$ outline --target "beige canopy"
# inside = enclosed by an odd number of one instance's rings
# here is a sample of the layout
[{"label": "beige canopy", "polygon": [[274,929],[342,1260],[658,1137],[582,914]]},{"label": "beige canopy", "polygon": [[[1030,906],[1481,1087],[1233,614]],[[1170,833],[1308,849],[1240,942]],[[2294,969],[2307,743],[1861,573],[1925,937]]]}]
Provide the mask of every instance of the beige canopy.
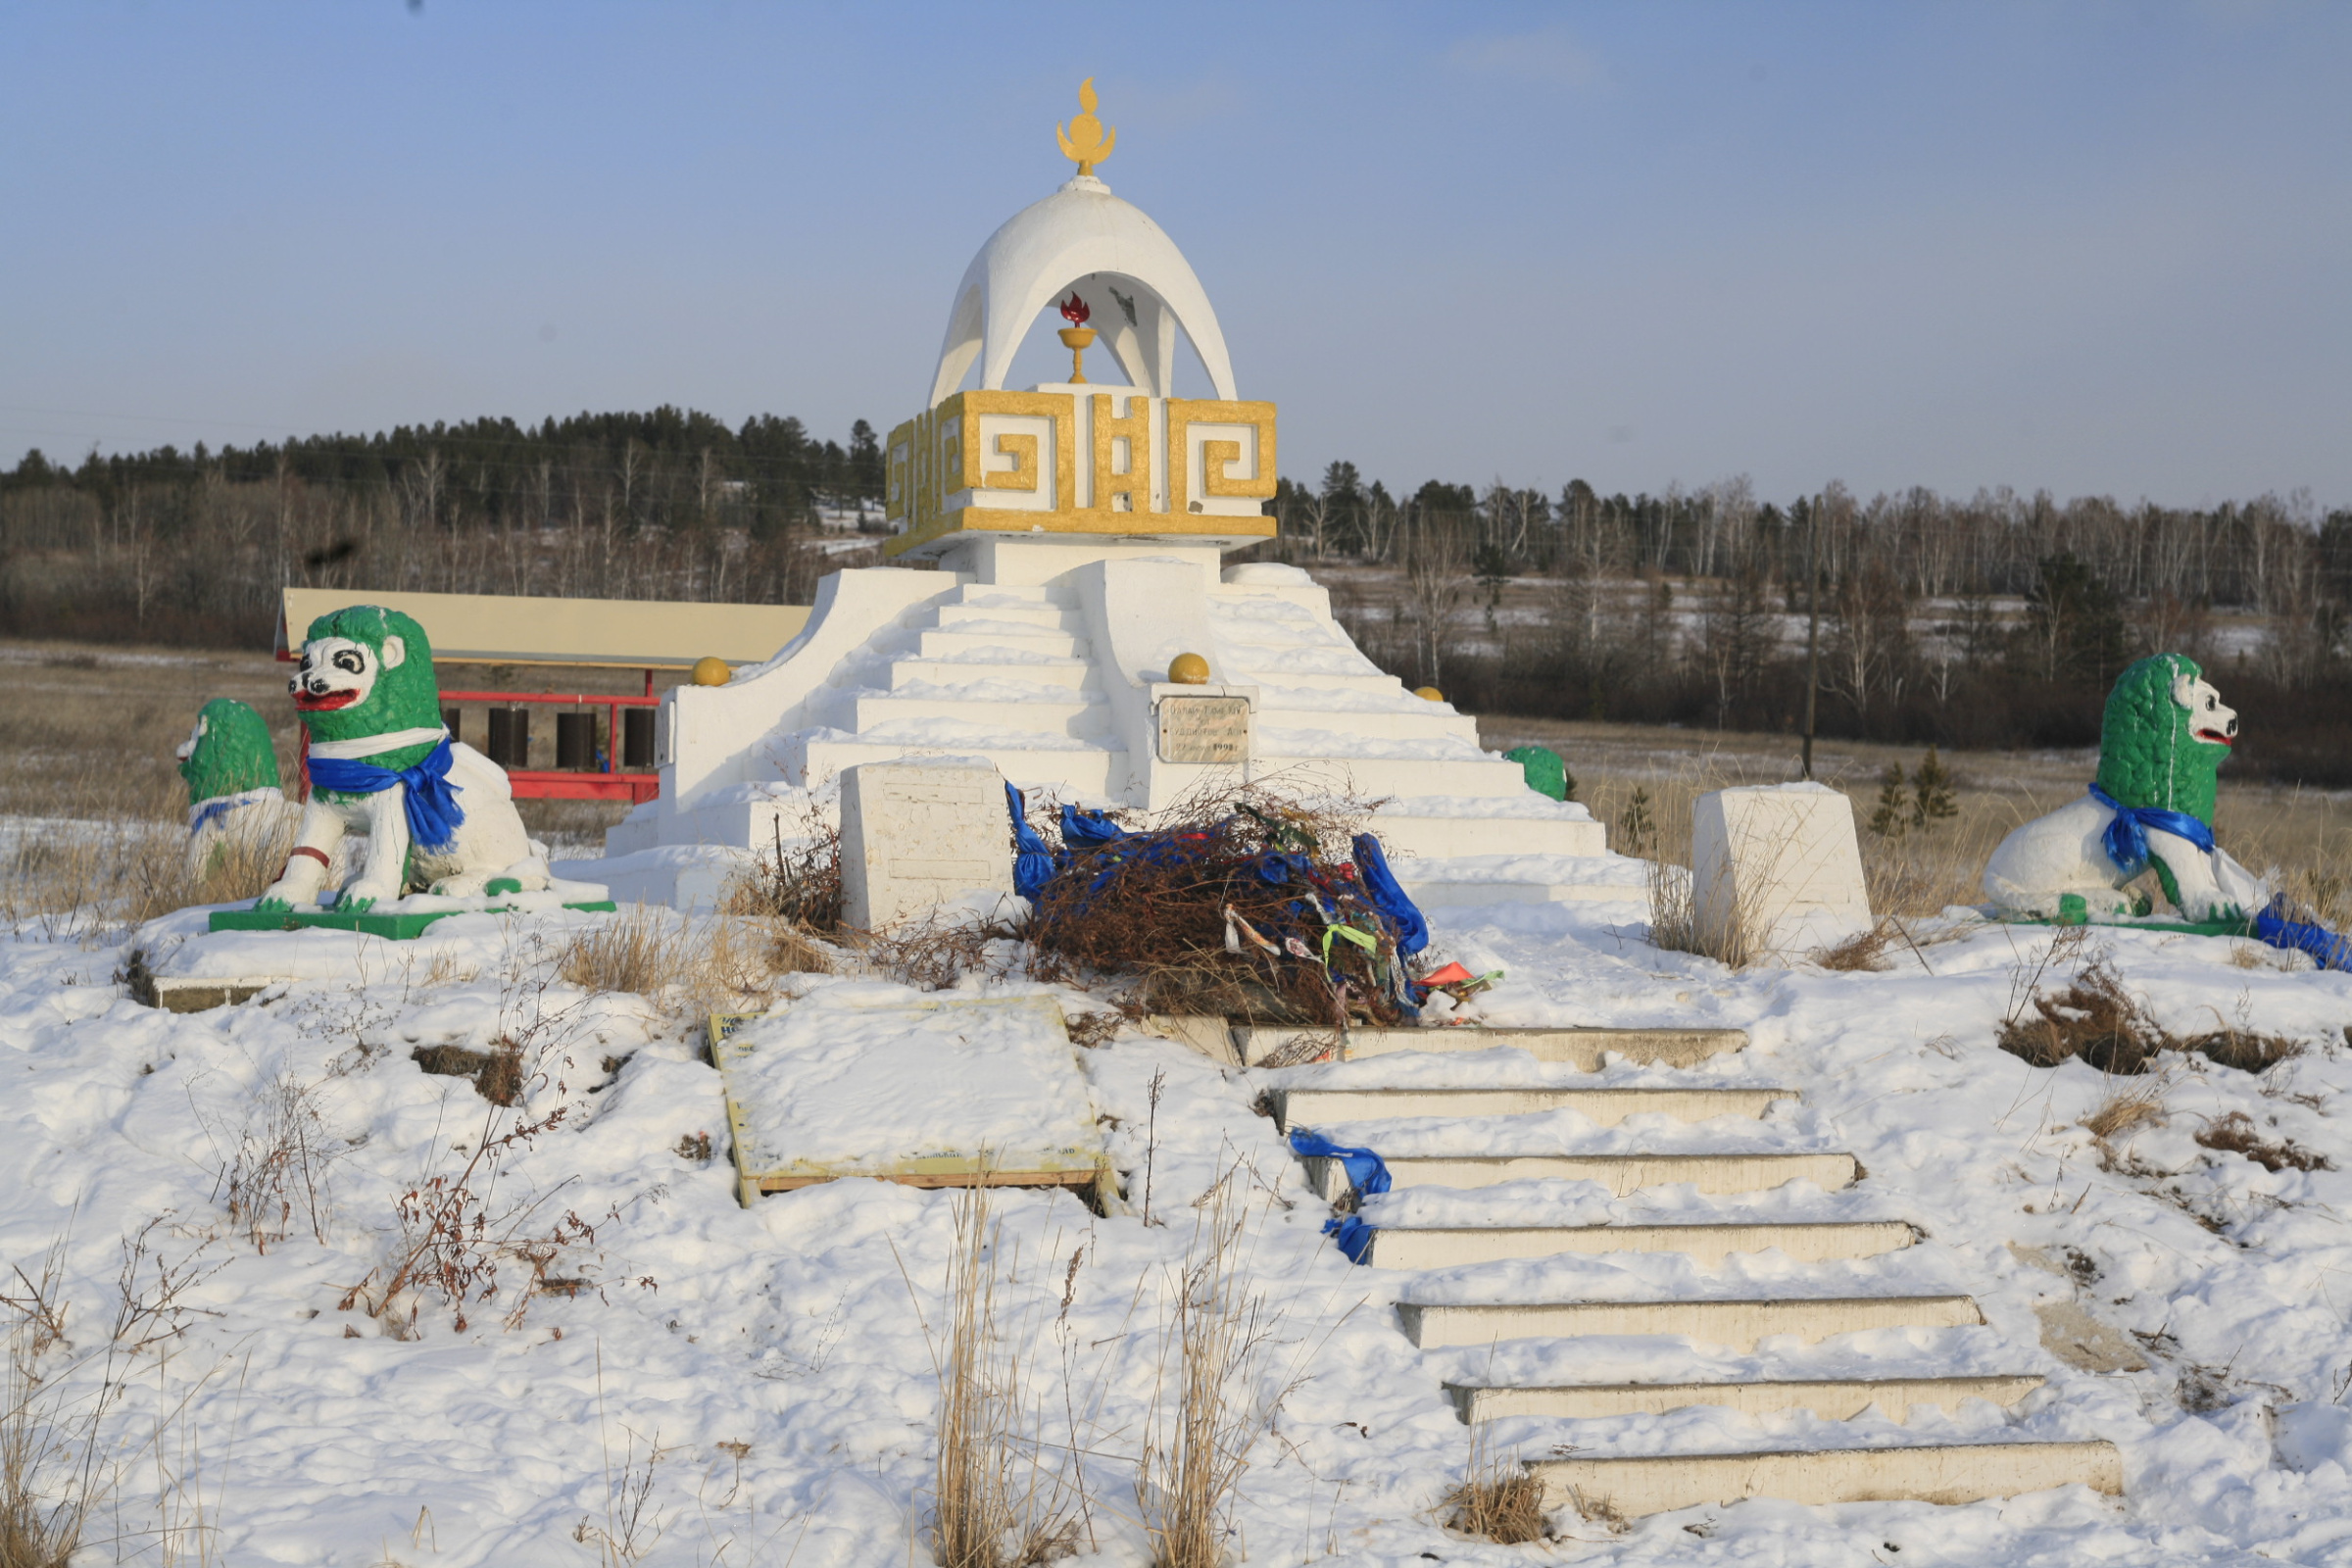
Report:
[{"label": "beige canopy", "polygon": [[713,655],[731,663],[765,662],[801,631],[810,612],[804,606],[657,602],[291,588],[285,588],[274,652],[290,655],[317,616],[356,604],[372,604],[406,612],[423,626],[437,662],[596,665],[641,668],[689,667],[700,658]]}]

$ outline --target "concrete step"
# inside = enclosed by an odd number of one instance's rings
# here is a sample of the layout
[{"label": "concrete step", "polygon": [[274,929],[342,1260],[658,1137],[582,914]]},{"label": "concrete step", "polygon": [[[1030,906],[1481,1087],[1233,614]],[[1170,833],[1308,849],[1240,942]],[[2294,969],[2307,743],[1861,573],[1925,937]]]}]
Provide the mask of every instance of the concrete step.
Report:
[{"label": "concrete step", "polygon": [[1081,640],[1065,631],[1040,627],[1017,630],[923,630],[917,635],[917,656],[924,659],[956,659],[965,657],[985,657],[1005,649],[1056,658],[1074,658],[1080,654]]},{"label": "concrete step", "polygon": [[1396,739],[1454,738],[1474,745],[1478,742],[1477,720],[1417,700],[1417,709],[1390,710],[1309,709],[1287,705],[1262,707],[1253,713],[1254,722],[1266,729],[1306,730],[1333,730],[1356,736]]},{"label": "concrete step", "polygon": [[889,670],[890,687],[894,690],[916,684],[955,686],[985,680],[1001,680],[1060,686],[1076,690],[1091,684],[1092,666],[1088,661],[1072,659],[1044,659],[1037,661],[942,660],[909,658],[893,661]]},{"label": "concrete step", "polygon": [[1070,608],[1063,594],[1044,586],[967,582],[960,585],[943,601],[951,605],[999,608],[1048,607],[1066,610]]},{"label": "concrete step", "polygon": [[1545,1508],[1576,1506],[1582,1513],[1629,1518],[1765,1495],[1808,1505],[1886,1500],[1958,1504],[2079,1484],[2114,1496],[2124,1491],[2120,1455],[2111,1443],[2095,1442],[1944,1445],[1705,1454],[1572,1458],[1533,1461],[1526,1467],[1543,1485]]},{"label": "concrete step", "polygon": [[1774,1088],[1647,1088],[1596,1089],[1538,1088],[1383,1089],[1297,1089],[1275,1092],[1275,1111],[1281,1129],[1397,1118],[1508,1116],[1573,1110],[1598,1126],[1613,1126],[1634,1115],[1663,1114],[1685,1122],[1700,1122],[1722,1117],[1761,1118],[1774,1101],[1801,1099],[1796,1091]]},{"label": "concrete step", "polygon": [[1403,877],[1411,867],[1409,857],[1436,858],[1513,854],[1598,858],[1606,853],[1606,832],[1601,822],[1547,815],[1498,816],[1469,815],[1457,816],[1383,811],[1375,814],[1369,824],[1390,856],[1399,861],[1394,868]]},{"label": "concrete step", "polygon": [[1518,764],[1495,759],[1382,757],[1291,755],[1267,751],[1253,758],[1252,778],[1278,774],[1288,788],[1362,798],[1434,791],[1464,797],[1507,797],[1527,793],[1523,770]]},{"label": "concrete step", "polygon": [[1507,1340],[1594,1336],[1675,1336],[1747,1351],[1764,1339],[1793,1335],[1811,1344],[1843,1334],[1893,1328],[1980,1327],[1985,1321],[1971,1296],[1947,1296],[1459,1304],[1398,1303],[1397,1311],[1408,1338],[1421,1348],[1485,1346]]},{"label": "concrete step", "polygon": [[1393,868],[1409,896],[1421,907],[1452,907],[1509,903],[1583,902],[1628,903],[1646,906],[1650,894],[1648,863],[1624,857],[1519,855],[1420,858],[1396,862]]},{"label": "concrete step", "polygon": [[1799,1221],[1795,1222],[1632,1224],[1528,1227],[1375,1227],[1365,1262],[1374,1267],[1422,1270],[1574,1253],[1676,1251],[1689,1255],[1701,1267],[1714,1268],[1729,1254],[1778,1250],[1794,1260],[1810,1262],[1875,1256],[1911,1246],[1915,1236],[1911,1226],[1898,1221]]},{"label": "concrete step", "polygon": [[[1632,1154],[1550,1154],[1506,1156],[1384,1156],[1393,1189],[1429,1188],[1471,1189],[1528,1180],[1589,1181],[1601,1183],[1621,1198],[1646,1187],[1691,1184],[1702,1194],[1760,1192],[1799,1180],[1807,1180],[1826,1191],[1841,1189],[1856,1180],[1856,1161],[1848,1152],[1760,1152],[1756,1153]],[[1335,1200],[1351,1189],[1344,1161],[1331,1158],[1304,1159],[1308,1183],[1326,1200]]]},{"label": "concrete step", "polygon": [[1725,1408],[1751,1415],[1804,1409],[1828,1420],[1851,1420],[1875,1404],[1896,1423],[1906,1422],[1913,1404],[1935,1404],[1953,1411],[1963,1399],[1984,1398],[2006,1408],[2044,1385],[2038,1374],[1725,1382],[1593,1384],[1515,1387],[1446,1385],[1463,1421],[1472,1423],[1520,1416],[1583,1419],[1654,1414],[1694,1406]]},{"label": "concrete step", "polygon": [[1125,778],[1126,752],[1096,749],[1029,749],[991,744],[938,744],[919,746],[881,742],[811,740],[806,744],[802,776],[793,782],[811,784],[863,762],[897,760],[904,758],[946,754],[960,757],[980,756],[998,768],[1007,781],[1024,788],[1054,787],[1066,794],[1108,796],[1113,779]]},{"label": "concrete step", "polygon": [[[1642,1063],[1686,1066],[1745,1048],[1747,1033],[1735,1029],[1586,1028],[1483,1028],[1466,1026],[1446,1028],[1349,1029],[1341,1040],[1340,1059],[1349,1060],[1407,1052],[1460,1053],[1509,1047],[1527,1051],[1540,1060],[1571,1064],[1584,1071],[1596,1070],[1605,1052]],[[1313,1032],[1287,1026],[1237,1026],[1236,1038],[1246,1063],[1259,1064],[1294,1040]]]},{"label": "concrete step", "polygon": [[1053,631],[1073,632],[1081,629],[1078,615],[1055,605],[1040,601],[1018,605],[945,604],[939,607],[936,624],[939,629],[953,630],[993,623],[1015,623]]},{"label": "concrete step", "polygon": [[862,694],[853,701],[850,728],[861,732],[891,721],[948,719],[986,724],[999,729],[1031,729],[1040,733],[1093,739],[1107,738],[1111,728],[1110,710],[1105,703],[1089,701],[1063,687],[1050,688],[1061,694],[1059,701],[984,701],[944,698],[914,698]]}]

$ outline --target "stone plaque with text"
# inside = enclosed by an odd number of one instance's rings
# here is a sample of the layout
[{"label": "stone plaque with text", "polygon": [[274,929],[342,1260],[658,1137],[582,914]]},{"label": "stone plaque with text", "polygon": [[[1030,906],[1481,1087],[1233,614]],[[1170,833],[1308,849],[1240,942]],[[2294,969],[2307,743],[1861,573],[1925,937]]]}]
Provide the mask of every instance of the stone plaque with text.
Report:
[{"label": "stone plaque with text", "polygon": [[1250,703],[1246,697],[1198,696],[1190,697],[1167,696],[1158,701],[1158,760],[1167,763],[1244,763],[1249,759]]}]

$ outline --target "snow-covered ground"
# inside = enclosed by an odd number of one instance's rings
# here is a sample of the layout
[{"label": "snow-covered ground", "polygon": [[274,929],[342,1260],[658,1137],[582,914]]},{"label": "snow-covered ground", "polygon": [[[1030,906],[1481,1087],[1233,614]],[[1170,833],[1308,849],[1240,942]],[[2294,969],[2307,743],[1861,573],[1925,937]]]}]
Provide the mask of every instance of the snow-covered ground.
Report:
[{"label": "snow-covered ground", "polygon": [[[1409,1055],[1263,1072],[1221,1067],[1174,1043],[1123,1036],[1080,1057],[1131,1211],[1099,1218],[1067,1194],[1003,1193],[999,1315],[1026,1361],[1042,1453],[1076,1449],[1092,1501],[1076,1540],[1094,1561],[1142,1564],[1135,1465],[1159,1385],[1170,1295],[1219,1178],[1248,1212],[1247,1281],[1273,1314],[1256,1393],[1290,1391],[1250,1452],[1235,1514],[1248,1563],[2352,1563],[2352,1168],[2274,1171],[2192,1140],[2228,1111],[2350,1168],[2352,977],[2284,968],[2220,941],[2133,932],[2104,937],[2116,969],[2179,1032],[2240,1024],[2309,1040],[2309,1052],[2261,1077],[2176,1060],[2160,1085],[2166,1113],[2107,1160],[2079,1123],[2114,1087],[2084,1065],[2039,1071],[1994,1048],[1994,1030],[2050,938],[2030,928],[1979,927],[1871,973],[1726,969],[1644,944],[1638,907],[1558,904],[1433,910],[1441,955],[1508,976],[1484,1002],[1488,1022],[1739,1025],[1753,1045],[1673,1078],[1801,1089],[1743,1135],[1755,1150],[1847,1149],[1867,1173],[1854,1189],[1704,1200],[1671,1187],[1613,1200],[1596,1185],[1405,1192],[1370,1200],[1373,1220],[1593,1219],[1706,1207],[1910,1219],[1926,1246],[1826,1267],[1753,1253],[1708,1273],[1672,1254],[1576,1256],[1412,1275],[1350,1266],[1320,1231],[1328,1215],[1256,1103],[1275,1083],[1409,1084],[1434,1069]],[[203,937],[199,910],[94,944],[0,941],[0,1255],[35,1279],[56,1248],[68,1344],[46,1349],[48,1388],[86,1395],[103,1371],[125,1237],[145,1233],[135,1291],[153,1299],[157,1263],[187,1271],[174,1339],[131,1356],[110,1449],[126,1462],[94,1562],[156,1550],[157,1445],[219,1523],[219,1560],[243,1564],[597,1563],[641,1477],[647,1564],[920,1563],[939,1396],[924,1326],[942,1324],[955,1196],[852,1179],[737,1206],[718,1084],[688,1004],[584,992],[558,977],[559,954],[598,916],[453,917],[407,945],[340,935]],[[1618,1530],[1567,1516],[1549,1546],[1494,1547],[1445,1533],[1433,1515],[1471,1446],[1439,1385],[1464,1375],[1732,1376],[1751,1358],[1660,1341],[1586,1342],[1572,1369],[1536,1342],[1486,1351],[1413,1349],[1389,1303],[1496,1298],[1533,1285],[1592,1298],[1784,1286],[1972,1293],[1990,1330],[1890,1330],[1790,1352],[1820,1377],[1889,1359],[2048,1374],[2018,1410],[1920,1411],[1913,1436],[2110,1438],[2125,1454],[2124,1500],[2070,1490],[1962,1507],[1753,1503],[1656,1516]],[[531,1263],[510,1251],[493,1297],[374,1298],[403,1250],[403,1224],[470,1166],[490,1237],[562,1241],[537,1266],[556,1288],[525,1298]],[[1520,1455],[1801,1445],[1824,1422],[1697,1410],[1605,1424],[1507,1419],[1492,1435]],[[322,1181],[315,1206],[298,1189],[265,1251],[229,1214],[223,1173],[289,1128],[304,1129]],[[135,948],[165,971],[305,975],[236,1007],[181,1016],[141,1006],[116,977]],[[2074,1371],[2039,1348],[2034,1305],[2073,1298],[2146,1349],[2144,1372]],[[411,1058],[429,1046],[518,1050],[531,1073],[513,1112]],[[1509,1147],[1675,1148],[1679,1123],[1599,1129],[1558,1112],[1509,1129]],[[1583,1077],[1504,1051],[1489,1081],[1642,1083],[1664,1074],[1620,1063]],[[1398,1152],[1446,1152],[1441,1125],[1389,1124]],[[1025,981],[965,981],[972,996],[1039,992]],[[1898,1431],[1873,1417],[1839,1425],[1848,1440]],[[874,982],[798,976],[799,994]]]}]

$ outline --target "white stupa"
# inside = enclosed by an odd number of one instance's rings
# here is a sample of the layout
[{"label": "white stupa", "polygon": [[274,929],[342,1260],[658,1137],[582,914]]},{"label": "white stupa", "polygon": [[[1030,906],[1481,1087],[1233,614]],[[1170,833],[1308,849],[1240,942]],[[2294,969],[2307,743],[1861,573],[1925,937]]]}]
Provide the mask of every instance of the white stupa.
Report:
[{"label": "white stupa", "polygon": [[[1060,142],[1078,174],[1008,220],[984,244],[957,284],[926,411],[892,431],[887,449],[891,565],[825,576],[804,631],[766,662],[736,669],[726,685],[677,687],[659,710],[661,793],[610,831],[597,873],[620,897],[691,906],[711,903],[746,857],[798,837],[847,766],[916,757],[983,758],[1012,783],[1085,805],[1160,808],[1212,780],[1269,780],[1298,791],[1383,799],[1375,823],[1405,885],[1427,904],[1640,896],[1641,863],[1605,854],[1603,830],[1583,808],[1531,791],[1518,764],[1480,749],[1474,719],[1406,690],[1358,652],[1305,571],[1274,564],[1221,564],[1224,554],[1275,536],[1276,409],[1241,398],[1218,320],[1195,272],[1165,231],[1092,173],[1116,140],[1095,118],[1091,84]],[[1061,305],[1072,379],[1010,391],[1004,384],[1017,350],[1044,311]],[[1183,331],[1206,370],[1214,399],[1174,395],[1177,332]],[[1085,379],[1083,353],[1098,340],[1127,377],[1122,385]]]}]

